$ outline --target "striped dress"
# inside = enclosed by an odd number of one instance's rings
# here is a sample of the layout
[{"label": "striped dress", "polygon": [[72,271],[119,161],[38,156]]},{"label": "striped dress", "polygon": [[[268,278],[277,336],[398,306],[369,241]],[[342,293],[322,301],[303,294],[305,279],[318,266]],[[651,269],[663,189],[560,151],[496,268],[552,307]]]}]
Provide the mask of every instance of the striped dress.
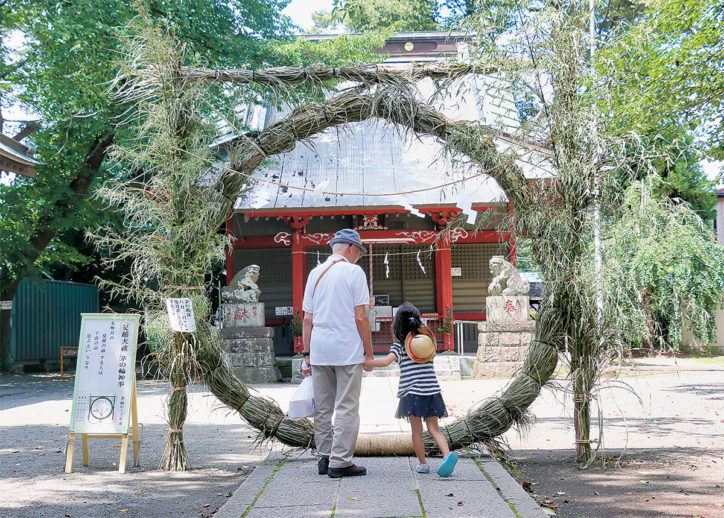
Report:
[{"label": "striped dress", "polygon": [[396,360],[400,367],[400,379],[397,396],[401,398],[408,395],[416,395],[427,396],[437,394],[441,392],[432,361],[424,363],[416,363],[408,356],[405,349],[399,342],[395,342],[390,348],[390,352],[396,355]]}]

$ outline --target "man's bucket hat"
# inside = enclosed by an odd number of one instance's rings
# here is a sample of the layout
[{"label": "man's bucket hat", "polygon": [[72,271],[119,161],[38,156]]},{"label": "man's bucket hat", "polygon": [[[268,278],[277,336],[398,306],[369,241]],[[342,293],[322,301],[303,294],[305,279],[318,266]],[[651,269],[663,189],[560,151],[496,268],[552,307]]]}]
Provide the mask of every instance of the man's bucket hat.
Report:
[{"label": "man's bucket hat", "polygon": [[405,339],[405,347],[407,355],[416,363],[426,363],[433,359],[437,350],[435,337],[431,331],[424,327],[419,327],[416,332],[410,332]]},{"label": "man's bucket hat", "polygon": [[356,246],[361,250],[362,254],[366,254],[367,250],[363,244],[358,232],[352,229],[343,229],[336,232],[335,235],[329,242],[330,247],[337,243],[347,243],[352,244]]}]

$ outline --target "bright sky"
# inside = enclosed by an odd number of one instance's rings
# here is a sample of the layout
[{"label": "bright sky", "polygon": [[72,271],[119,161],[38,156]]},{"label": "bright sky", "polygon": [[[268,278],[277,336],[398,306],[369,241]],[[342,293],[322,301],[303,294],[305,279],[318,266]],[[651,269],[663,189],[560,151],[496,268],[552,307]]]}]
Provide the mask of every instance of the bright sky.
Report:
[{"label": "bright sky", "polygon": [[283,13],[291,17],[293,21],[303,29],[309,30],[313,25],[312,17],[311,16],[313,12],[324,9],[331,10],[333,5],[333,0],[292,0],[288,6],[283,11]]}]

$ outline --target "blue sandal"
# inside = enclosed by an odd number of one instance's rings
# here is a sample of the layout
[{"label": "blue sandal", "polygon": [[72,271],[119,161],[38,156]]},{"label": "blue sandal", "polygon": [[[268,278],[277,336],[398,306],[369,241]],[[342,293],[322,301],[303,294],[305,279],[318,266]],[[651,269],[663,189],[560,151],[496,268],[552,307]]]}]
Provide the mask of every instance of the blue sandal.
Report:
[{"label": "blue sandal", "polygon": [[430,473],[430,470],[428,464],[424,463],[422,463],[417,465],[416,470],[417,473],[424,473],[422,474]]},{"label": "blue sandal", "polygon": [[444,459],[437,471],[437,474],[442,477],[448,477],[451,475],[458,460],[458,455],[454,452],[450,452]]}]

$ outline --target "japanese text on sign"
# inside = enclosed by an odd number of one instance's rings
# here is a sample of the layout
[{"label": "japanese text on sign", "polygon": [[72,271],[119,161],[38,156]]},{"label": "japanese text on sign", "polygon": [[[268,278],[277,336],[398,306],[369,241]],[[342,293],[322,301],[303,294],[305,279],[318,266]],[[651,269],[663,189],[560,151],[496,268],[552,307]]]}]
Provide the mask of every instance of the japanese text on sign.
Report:
[{"label": "japanese text on sign", "polygon": [[196,329],[192,303],[190,298],[168,298],[166,301],[167,310],[171,329],[178,332],[194,332]]},{"label": "japanese text on sign", "polygon": [[130,407],[127,403],[130,399],[134,380],[135,355],[139,322],[139,315],[82,315],[81,332],[78,350],[78,368],[76,374],[72,414],[70,428],[71,432],[104,434],[111,433],[127,433]]}]

